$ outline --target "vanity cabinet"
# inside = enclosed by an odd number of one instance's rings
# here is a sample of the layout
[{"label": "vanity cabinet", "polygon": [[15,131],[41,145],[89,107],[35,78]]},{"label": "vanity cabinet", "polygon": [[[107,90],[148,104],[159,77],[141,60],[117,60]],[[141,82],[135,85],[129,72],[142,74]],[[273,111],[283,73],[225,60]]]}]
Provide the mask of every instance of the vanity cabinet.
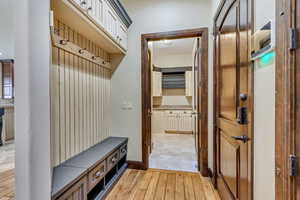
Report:
[{"label": "vanity cabinet", "polygon": [[166,117],[166,125],[165,132],[168,133],[181,133],[192,134],[193,132],[193,123],[192,112],[190,111],[166,111],[165,115]]},{"label": "vanity cabinet", "polygon": [[151,119],[152,125],[152,133],[156,134],[159,133],[184,133],[189,134],[193,133],[193,122],[192,111],[190,110],[154,110],[152,114],[152,121]]}]

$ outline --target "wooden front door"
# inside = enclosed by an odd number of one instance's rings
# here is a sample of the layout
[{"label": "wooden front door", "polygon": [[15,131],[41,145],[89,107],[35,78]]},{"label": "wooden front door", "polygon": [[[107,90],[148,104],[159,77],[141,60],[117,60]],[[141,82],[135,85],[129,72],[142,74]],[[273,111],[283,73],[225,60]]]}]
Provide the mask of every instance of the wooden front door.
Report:
[{"label": "wooden front door", "polygon": [[248,13],[249,9],[247,0],[227,0],[224,4],[219,14],[216,19],[215,30],[216,80],[216,114],[215,118],[216,122],[217,172],[217,186],[221,196],[225,199],[238,199],[242,200],[251,199],[251,156],[252,152],[251,147],[251,98],[251,88],[252,82],[251,67],[249,59],[249,46],[250,25]]}]

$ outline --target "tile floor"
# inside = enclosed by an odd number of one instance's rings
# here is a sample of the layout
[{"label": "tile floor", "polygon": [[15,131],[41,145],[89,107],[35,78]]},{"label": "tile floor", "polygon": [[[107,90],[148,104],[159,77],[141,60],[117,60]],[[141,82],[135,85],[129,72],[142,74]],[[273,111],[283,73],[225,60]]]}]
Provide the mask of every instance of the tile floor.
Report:
[{"label": "tile floor", "polygon": [[183,171],[197,172],[197,164],[195,147],[194,136],[185,134],[167,134],[163,133],[161,134],[153,134],[153,150],[149,158],[149,167],[152,168]]}]

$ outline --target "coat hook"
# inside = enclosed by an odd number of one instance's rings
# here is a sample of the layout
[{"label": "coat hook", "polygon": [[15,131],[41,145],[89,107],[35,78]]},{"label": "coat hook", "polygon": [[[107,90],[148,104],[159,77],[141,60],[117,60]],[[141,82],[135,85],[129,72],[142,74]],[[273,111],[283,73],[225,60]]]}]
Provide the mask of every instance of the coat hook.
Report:
[{"label": "coat hook", "polygon": [[83,54],[86,49],[85,47],[84,49],[80,49],[79,52],[81,54]]},{"label": "coat hook", "polygon": [[70,41],[68,40],[60,40],[60,44],[63,45],[68,45],[66,44]]},{"label": "coat hook", "polygon": [[98,56],[92,56],[92,59],[95,60],[98,58],[101,58]]}]

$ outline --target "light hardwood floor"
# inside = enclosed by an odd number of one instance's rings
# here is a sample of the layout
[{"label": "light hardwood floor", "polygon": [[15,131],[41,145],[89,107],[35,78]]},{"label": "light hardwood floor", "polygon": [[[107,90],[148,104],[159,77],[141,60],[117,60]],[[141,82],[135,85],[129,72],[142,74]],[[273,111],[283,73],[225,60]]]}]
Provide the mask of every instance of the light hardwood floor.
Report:
[{"label": "light hardwood floor", "polygon": [[12,169],[0,173],[0,200],[14,200],[15,198],[15,179],[14,170]]},{"label": "light hardwood floor", "polygon": [[213,187],[209,179],[203,177],[198,173],[176,171],[164,170],[150,169],[146,171],[139,170],[135,170],[127,169],[124,174],[108,196],[107,196],[106,200],[150,200],[154,199],[165,200],[220,200],[219,196],[217,192]]},{"label": "light hardwood floor", "polygon": [[14,171],[15,163],[14,165],[15,155],[15,148],[14,143],[10,143],[8,144],[0,147],[0,200],[14,200],[15,198],[15,178]]}]

